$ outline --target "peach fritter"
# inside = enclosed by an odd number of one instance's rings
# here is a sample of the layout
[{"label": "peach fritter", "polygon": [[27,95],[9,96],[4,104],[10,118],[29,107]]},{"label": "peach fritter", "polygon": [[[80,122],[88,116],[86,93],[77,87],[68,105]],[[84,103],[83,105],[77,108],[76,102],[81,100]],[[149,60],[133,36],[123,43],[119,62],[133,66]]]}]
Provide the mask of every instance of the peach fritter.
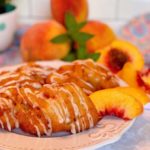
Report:
[{"label": "peach fritter", "polygon": [[51,83],[58,83],[71,82],[75,83],[81,87],[85,93],[89,95],[90,94],[95,91],[103,89],[116,87],[119,86],[118,81],[118,80],[111,72],[101,65],[97,63],[95,63],[91,60],[87,60],[85,61],[76,61],[71,64],[65,65],[61,67],[56,71],[58,72],[51,72],[49,76],[48,77],[46,82],[50,84]]}]

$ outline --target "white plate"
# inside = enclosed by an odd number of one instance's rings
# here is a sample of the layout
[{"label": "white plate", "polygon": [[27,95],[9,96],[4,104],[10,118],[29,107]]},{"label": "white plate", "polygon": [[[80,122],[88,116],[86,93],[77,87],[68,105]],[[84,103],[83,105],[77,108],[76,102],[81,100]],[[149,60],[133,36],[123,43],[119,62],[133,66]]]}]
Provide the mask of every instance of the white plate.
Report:
[{"label": "white plate", "polygon": [[[93,128],[78,134],[58,137],[45,137],[41,138],[30,136],[23,135],[2,130],[0,130],[0,149],[7,150],[65,150],[90,149],[95,149],[111,143],[115,142],[120,139],[123,134],[130,128],[134,121],[134,120],[130,121],[126,121],[113,117],[106,117],[100,121],[97,125],[97,126]],[[53,61],[49,62],[39,62],[40,64],[48,66],[57,67],[61,66],[65,62],[56,61]],[[0,69],[1,71],[3,70],[14,69],[21,65],[19,65],[14,67],[7,67]]]}]

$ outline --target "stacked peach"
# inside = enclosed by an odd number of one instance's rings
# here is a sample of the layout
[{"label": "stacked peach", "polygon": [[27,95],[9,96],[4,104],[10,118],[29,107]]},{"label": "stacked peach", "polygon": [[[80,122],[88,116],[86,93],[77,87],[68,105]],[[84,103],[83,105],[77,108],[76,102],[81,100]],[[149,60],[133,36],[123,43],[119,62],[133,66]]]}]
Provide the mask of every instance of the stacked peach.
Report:
[{"label": "stacked peach", "polygon": [[52,20],[45,22],[36,24],[31,27],[24,35],[22,38],[21,43],[21,49],[22,55],[25,61],[44,60],[56,59],[60,59],[66,56],[70,49],[70,45],[69,42],[67,42],[60,44],[55,44],[49,41],[52,39],[52,38],[58,35],[66,33],[66,29],[60,24],[54,20]]},{"label": "stacked peach", "polygon": [[143,106],[149,102],[149,99],[147,95],[141,90],[137,88],[125,87],[116,87],[118,88],[107,89],[101,90],[94,93],[90,95],[90,97],[96,108],[100,116],[110,115],[114,115],[125,120],[128,120],[136,118],[139,115],[143,112]]},{"label": "stacked peach", "polygon": [[88,4],[87,0],[62,0],[64,1],[60,0],[51,0],[52,17],[59,22],[64,25],[65,25],[65,16],[67,12],[72,12],[78,22],[80,22],[85,21],[88,17]]},{"label": "stacked peach", "polygon": [[57,36],[66,34],[67,29],[65,19],[66,13],[71,12],[74,16],[75,18],[78,23],[82,23],[78,26],[85,24],[83,23],[87,23],[81,28],[80,32],[85,32],[94,36],[85,43],[86,45],[87,51],[91,53],[95,53],[98,50],[108,45],[117,38],[115,34],[109,26],[101,22],[95,20],[88,21],[88,4],[87,0],[51,0],[51,12],[53,20],[49,20],[48,22],[38,23],[37,24],[32,26],[24,35],[21,41],[21,52],[24,59],[26,61],[43,60],[62,59],[66,56],[69,55],[70,50],[75,48],[70,46],[73,44],[69,41],[57,44],[50,42],[50,40]]}]

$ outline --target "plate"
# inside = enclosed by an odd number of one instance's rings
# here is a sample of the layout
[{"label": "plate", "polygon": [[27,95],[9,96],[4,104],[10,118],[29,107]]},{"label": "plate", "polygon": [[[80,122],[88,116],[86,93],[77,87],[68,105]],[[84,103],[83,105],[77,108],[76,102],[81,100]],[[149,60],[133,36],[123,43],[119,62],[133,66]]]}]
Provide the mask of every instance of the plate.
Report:
[{"label": "plate", "polygon": [[[28,136],[24,134],[20,134],[13,132],[9,132],[2,130],[0,130],[0,149],[7,150],[71,150],[84,149],[88,150],[99,148],[105,145],[115,142],[120,139],[123,134],[131,127],[134,122],[134,120],[130,121],[125,121],[115,117],[104,117],[95,127],[86,131],[76,134],[72,135],[49,137],[45,137],[37,138],[39,137]],[[37,62],[40,64],[46,66],[50,66],[58,68],[60,66],[64,64],[64,62],[58,61],[51,61],[47,62]],[[0,71],[5,70],[11,70],[15,69],[21,65],[16,65],[18,66],[7,67],[0,69]],[[120,84],[123,85],[123,82]]]}]

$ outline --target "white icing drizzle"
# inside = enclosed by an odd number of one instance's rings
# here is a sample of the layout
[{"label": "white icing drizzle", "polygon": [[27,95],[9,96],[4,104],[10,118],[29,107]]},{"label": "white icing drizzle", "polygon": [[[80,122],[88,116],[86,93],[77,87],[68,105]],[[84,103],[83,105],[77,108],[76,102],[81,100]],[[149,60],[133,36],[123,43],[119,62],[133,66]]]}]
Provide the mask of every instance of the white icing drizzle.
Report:
[{"label": "white icing drizzle", "polygon": [[52,71],[52,74],[50,78],[50,82],[53,83],[55,83],[57,81],[54,79],[63,78],[63,75],[60,74],[54,71],[53,73]]},{"label": "white icing drizzle", "polygon": [[63,98],[60,97],[60,102],[62,106],[63,111],[64,109],[65,117],[65,122],[68,123],[70,122],[70,114],[64,101]]},{"label": "white icing drizzle", "polygon": [[[89,122],[90,127],[93,127],[94,126],[94,122],[92,116],[89,111],[88,108],[87,103],[86,105],[85,99],[84,99],[82,94],[77,85],[73,83],[71,84],[72,88],[76,90],[74,90],[78,96],[80,100],[80,102],[84,107],[86,111],[88,120]],[[72,86],[72,85],[73,85],[74,86]]]},{"label": "white icing drizzle", "polygon": [[5,87],[10,85],[13,84],[18,84],[16,83],[21,82],[28,79],[30,80],[31,79],[27,76],[22,76],[17,79],[11,80],[7,82],[3,85],[1,86],[0,87],[1,89],[4,85],[5,86]]},{"label": "white icing drizzle", "polygon": [[56,101],[58,100],[54,100],[54,102],[55,106],[59,109],[58,110],[63,118],[63,123],[65,120],[65,114],[63,112],[62,108],[59,103],[59,102]]},{"label": "white icing drizzle", "polygon": [[12,93],[8,90],[6,90],[5,93],[6,95],[11,97],[12,95]]},{"label": "white icing drizzle", "polygon": [[71,132],[72,134],[76,134],[76,128],[74,123],[71,123],[70,127],[71,125]]},{"label": "white icing drizzle", "polygon": [[4,104],[5,105],[10,108],[12,107],[12,101],[9,99],[5,99],[7,98],[0,97],[0,103],[2,108]]},{"label": "white icing drizzle", "polygon": [[31,102],[33,108],[35,108],[39,106],[36,102],[31,99],[29,98],[31,97],[26,94],[30,94],[28,93],[33,94],[33,92],[28,88],[24,88],[24,92],[26,95],[28,100]]},{"label": "white icing drizzle", "polygon": [[78,118],[75,123],[77,127],[78,132],[82,131],[80,129],[80,123]]},{"label": "white icing drizzle", "polygon": [[4,111],[4,115],[6,122],[8,130],[11,131],[11,127],[8,117],[8,116]]},{"label": "white icing drizzle", "polygon": [[27,104],[27,101],[26,100],[22,94],[19,87],[17,85],[16,88],[19,95],[23,100],[24,104]]},{"label": "white icing drizzle", "polygon": [[0,75],[0,82],[3,80],[7,79],[10,78],[8,79],[18,77],[18,74],[13,74],[13,72],[9,72],[9,73],[2,75]]},{"label": "white icing drizzle", "polygon": [[58,118],[59,123],[63,123],[64,122],[64,118],[58,108],[56,104],[56,102],[57,101],[53,100],[52,99],[51,104],[52,109]]},{"label": "white icing drizzle", "polygon": [[[49,130],[45,131],[46,135],[50,136],[52,132],[52,129],[51,120],[49,116],[49,109],[51,109],[50,106],[51,105],[49,101],[45,99],[41,99],[44,100],[45,100],[45,101],[48,105],[49,108],[46,108],[46,109],[42,107],[40,107],[40,103],[39,105],[38,101],[34,101],[35,104],[36,102],[36,106],[39,106],[43,113],[48,122],[48,129]],[[30,122],[31,122],[31,121],[30,120]],[[44,125],[44,124],[43,123],[43,125]]]},{"label": "white icing drizzle", "polygon": [[35,83],[37,82],[31,84],[32,86],[33,87],[37,89],[40,89],[42,87],[40,83]]},{"label": "white icing drizzle", "polygon": [[69,99],[71,103],[76,117],[82,116],[81,115],[79,109],[77,105],[74,100],[72,93],[68,90],[62,87],[61,87],[60,91],[61,90],[65,93],[69,95],[70,99]]},{"label": "white icing drizzle", "polygon": [[10,114],[10,115],[14,121],[16,129],[17,128],[19,128],[19,122],[15,117],[12,111]]},{"label": "white icing drizzle", "polygon": [[34,125],[35,128],[38,136],[39,138],[41,136],[40,131],[38,127],[39,126]]},{"label": "white icing drizzle", "polygon": [[45,124],[43,123],[41,119],[37,118],[37,120],[38,120],[40,124],[43,129],[44,132],[47,136],[47,132]]},{"label": "white icing drizzle", "polygon": [[80,82],[84,83],[84,84],[92,89],[94,89],[94,86],[88,82],[87,82],[84,80],[80,78],[77,78],[81,81]]},{"label": "white icing drizzle", "polygon": [[49,136],[52,134],[52,128],[51,119],[50,118],[46,116],[46,118],[48,122],[48,129],[46,135]]}]

